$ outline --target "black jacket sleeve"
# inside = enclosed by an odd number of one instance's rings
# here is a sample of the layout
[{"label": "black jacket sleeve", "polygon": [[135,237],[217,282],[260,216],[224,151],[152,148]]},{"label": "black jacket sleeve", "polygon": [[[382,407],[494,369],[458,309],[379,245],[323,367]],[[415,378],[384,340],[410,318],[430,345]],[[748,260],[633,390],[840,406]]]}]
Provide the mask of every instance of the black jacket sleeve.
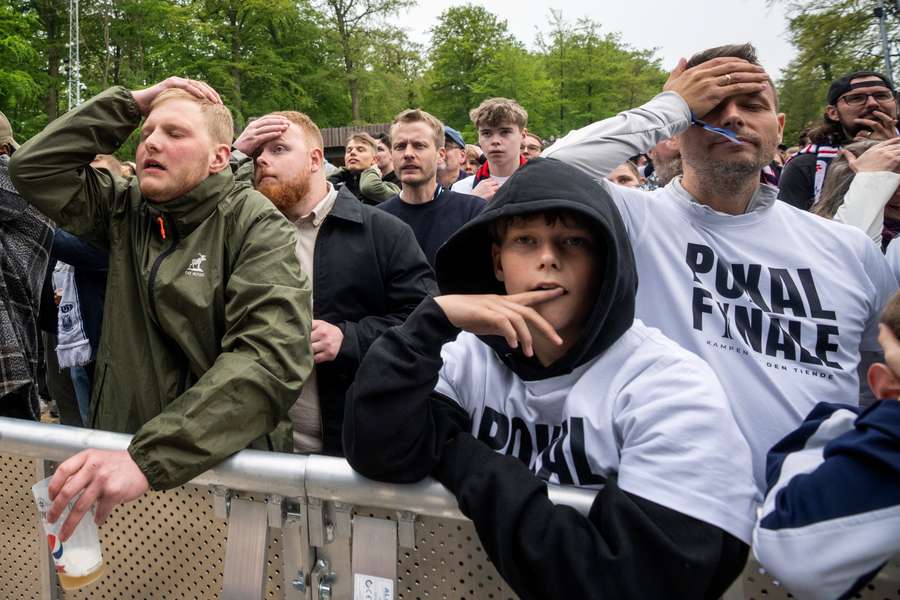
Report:
[{"label": "black jacket sleeve", "polygon": [[341,362],[355,368],[368,351],[372,343],[389,328],[402,324],[423,299],[437,290],[433,272],[410,227],[389,214],[381,212],[373,216],[372,227],[380,233],[379,237],[390,241],[390,246],[379,250],[380,276],[384,284],[384,292],[387,299],[387,310],[385,314],[365,316],[357,321],[344,321],[336,324],[342,331],[344,338],[337,358]]},{"label": "black jacket sleeve", "polygon": [[469,430],[469,416],[459,405],[434,390],[442,364],[440,351],[443,344],[454,339],[459,331],[447,319],[442,310],[432,298],[428,297],[416,308],[403,325],[389,329],[371,347],[361,363],[353,384],[347,392],[343,428],[343,444],[346,458],[356,471],[369,478],[397,483],[407,483],[420,480],[430,473],[437,463],[445,443],[460,432]]},{"label": "black jacket sleeve", "polygon": [[595,499],[587,519],[571,507],[553,505],[547,496],[547,487],[516,458],[497,453],[467,433],[461,433],[443,447],[440,462],[432,474],[457,497],[461,511],[474,522],[480,541],[498,571],[523,600],[588,598],[595,599],[717,599],[741,572],[747,559],[748,546],[719,528],[621,490],[612,476]]},{"label": "black jacket sleeve", "polygon": [[793,158],[787,163],[782,171],[779,181],[779,191],[778,198],[792,205],[801,210],[808,210],[815,201],[814,179],[816,163],[816,154],[801,154]]}]

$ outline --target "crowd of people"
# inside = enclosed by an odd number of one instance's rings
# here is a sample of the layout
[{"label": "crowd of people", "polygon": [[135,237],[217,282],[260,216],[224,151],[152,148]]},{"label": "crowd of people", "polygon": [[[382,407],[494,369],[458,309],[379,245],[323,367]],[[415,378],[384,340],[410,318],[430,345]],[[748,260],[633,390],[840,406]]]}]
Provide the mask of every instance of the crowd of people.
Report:
[{"label": "crowd of people", "polygon": [[[5,117],[0,122],[0,225],[3,229],[0,414],[37,420],[42,397],[55,399],[63,423],[135,434],[125,451],[86,450],[61,463],[50,485],[52,522],[78,497],[60,535],[64,541],[93,504],[101,524],[115,507],[152,490],[175,488],[243,448],[344,456],[361,475],[402,484],[433,476],[455,495],[499,572],[521,598],[719,598],[743,570],[750,552],[798,598],[849,598],[900,549],[900,244],[900,139],[894,84],[880,72],[853,72],[831,84],[822,121],[793,152],[785,147],[777,90],[749,44],[711,48],[679,62],[659,94],[645,104],[574,131],[548,145],[528,128],[528,110],[511,98],[488,98],[470,111],[478,145],[422,108],[398,113],[386,135],[351,134],[340,168],[327,162],[321,131],[307,115],[290,110],[261,115],[235,137],[231,114],[213,87],[176,76],[142,90],[111,88],[57,119],[19,148]],[[547,483],[598,490],[588,516],[548,501]],[[141,137],[133,166],[112,156],[138,126]]]}]

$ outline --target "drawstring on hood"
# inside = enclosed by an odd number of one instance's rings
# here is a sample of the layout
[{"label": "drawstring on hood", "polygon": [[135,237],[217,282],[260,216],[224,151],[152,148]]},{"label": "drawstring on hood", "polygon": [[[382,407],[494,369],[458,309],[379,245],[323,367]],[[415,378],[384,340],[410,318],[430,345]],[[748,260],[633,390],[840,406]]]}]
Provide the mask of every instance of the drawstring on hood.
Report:
[{"label": "drawstring on hood", "polygon": [[578,169],[554,159],[538,158],[529,161],[514,173],[480,214],[454,234],[438,251],[436,261],[436,276],[442,294],[506,294],[504,284],[495,278],[491,249],[490,224],[500,218],[563,210],[578,214],[593,224],[597,247],[597,266],[601,283],[594,307],[582,329],[581,338],[563,357],[546,368],[534,357],[526,357],[520,349],[512,349],[501,336],[480,336],[515,373],[525,380],[544,379],[565,374],[598,356],[618,339],[633,324],[635,298],[638,282],[634,256],[623,221],[610,195],[599,185]]}]

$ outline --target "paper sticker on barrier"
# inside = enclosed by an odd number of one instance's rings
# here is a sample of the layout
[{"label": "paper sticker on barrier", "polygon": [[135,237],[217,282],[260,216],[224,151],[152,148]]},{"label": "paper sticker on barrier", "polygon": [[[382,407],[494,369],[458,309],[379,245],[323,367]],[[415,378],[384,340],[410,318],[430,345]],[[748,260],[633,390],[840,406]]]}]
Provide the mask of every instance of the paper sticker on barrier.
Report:
[{"label": "paper sticker on barrier", "polygon": [[393,580],[385,578],[357,573],[354,578],[354,600],[394,600],[394,584]]}]

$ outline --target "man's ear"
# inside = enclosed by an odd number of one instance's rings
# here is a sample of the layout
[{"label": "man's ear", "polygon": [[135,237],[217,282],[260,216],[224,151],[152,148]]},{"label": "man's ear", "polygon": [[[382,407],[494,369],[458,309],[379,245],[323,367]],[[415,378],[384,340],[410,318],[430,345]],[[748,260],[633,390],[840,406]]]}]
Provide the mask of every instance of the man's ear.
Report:
[{"label": "man's ear", "polygon": [[867,375],[869,386],[877,399],[900,399],[900,381],[888,367],[883,363],[874,363],[869,368]]},{"label": "man's ear", "polygon": [[231,147],[227,144],[216,144],[209,167],[209,173],[214,174],[220,172],[229,166],[229,162],[231,154]]},{"label": "man's ear", "polygon": [[777,118],[779,126],[779,133],[778,140],[780,144],[783,140],[783,136],[784,128],[786,120],[786,117],[784,113],[778,113],[776,118]]},{"label": "man's ear", "polygon": [[310,172],[314,173],[319,171],[323,169],[324,165],[324,154],[322,148],[315,147],[310,150]]},{"label": "man's ear", "polygon": [[832,105],[827,105],[825,111],[825,115],[830,119],[836,122],[840,122],[840,116],[836,106]]},{"label": "man's ear", "polygon": [[447,151],[446,147],[440,147],[442,148],[438,148],[437,157],[439,162],[440,161],[446,161]]},{"label": "man's ear", "polygon": [[504,275],[501,260],[501,250],[499,245],[492,242],[491,249],[493,266],[496,279],[502,283],[504,280]]}]

